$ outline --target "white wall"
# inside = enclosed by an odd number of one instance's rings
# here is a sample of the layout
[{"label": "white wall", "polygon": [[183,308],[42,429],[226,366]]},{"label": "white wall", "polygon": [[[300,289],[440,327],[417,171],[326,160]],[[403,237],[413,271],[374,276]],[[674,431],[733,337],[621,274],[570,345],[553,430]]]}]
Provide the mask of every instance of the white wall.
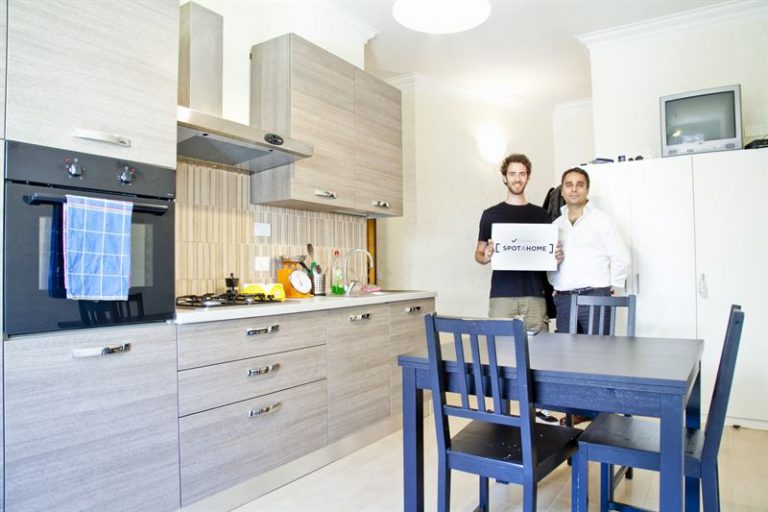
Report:
[{"label": "white wall", "polygon": [[[196,3],[223,16],[223,117],[245,124],[250,124],[250,50],[253,45],[290,32],[295,33],[360,68],[364,68],[364,50],[366,42],[375,35],[374,30],[348,15],[343,11],[326,2],[293,1],[265,2],[242,0],[195,0]],[[181,5],[188,0],[181,0]]]},{"label": "white wall", "polygon": [[647,157],[660,157],[659,96],[729,84],[742,84],[742,110],[745,142],[768,133],[768,2],[760,0],[730,3],[636,25],[584,36],[580,39],[589,47],[591,60],[595,143],[596,155],[614,158],[619,154]]},{"label": "white wall", "polygon": [[[527,190],[529,202],[541,204],[554,176],[551,111],[526,104],[506,104],[472,97],[445,84],[433,83],[426,79],[411,75],[396,82],[403,91],[404,139],[404,217],[384,220],[378,222],[378,246],[381,284],[386,288],[437,290],[437,310],[444,314],[487,317],[491,269],[474,262],[479,220],[483,210],[504,200],[506,193],[499,170],[500,161],[510,152],[525,152],[533,162],[532,178]],[[501,136],[503,146],[494,161],[488,162],[481,157],[476,138],[479,129],[491,138],[494,128]]]},{"label": "white wall", "polygon": [[552,117],[555,179],[558,183],[563,172],[568,169],[590,161],[598,155],[594,155],[594,139],[592,105],[591,99],[585,99],[556,105]]}]

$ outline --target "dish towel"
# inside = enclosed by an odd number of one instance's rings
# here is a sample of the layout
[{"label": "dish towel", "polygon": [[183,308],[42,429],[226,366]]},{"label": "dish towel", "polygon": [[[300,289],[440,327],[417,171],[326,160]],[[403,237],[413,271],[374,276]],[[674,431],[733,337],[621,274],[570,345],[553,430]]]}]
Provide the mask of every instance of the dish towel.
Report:
[{"label": "dish towel", "polygon": [[131,251],[131,220],[133,204],[128,202],[68,195],[64,208],[64,228],[63,239],[65,283],[68,299],[87,300],[127,300],[130,285]]}]

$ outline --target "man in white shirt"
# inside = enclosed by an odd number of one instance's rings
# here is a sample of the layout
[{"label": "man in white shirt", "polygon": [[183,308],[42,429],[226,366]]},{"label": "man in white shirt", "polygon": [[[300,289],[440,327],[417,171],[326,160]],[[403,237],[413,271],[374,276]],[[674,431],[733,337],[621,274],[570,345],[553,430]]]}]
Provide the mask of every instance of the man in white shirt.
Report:
[{"label": "man in white shirt", "polygon": [[[607,214],[596,208],[588,201],[589,175],[583,169],[576,167],[564,172],[561,182],[562,193],[565,203],[561,210],[562,214],[553,223],[558,229],[564,257],[557,270],[548,273],[549,280],[555,290],[554,299],[556,310],[556,328],[558,332],[569,332],[571,295],[611,295],[614,288],[624,288],[630,265],[629,253],[614,222]],[[588,311],[585,307],[583,313],[579,311],[578,332],[586,332],[589,319]]]}]

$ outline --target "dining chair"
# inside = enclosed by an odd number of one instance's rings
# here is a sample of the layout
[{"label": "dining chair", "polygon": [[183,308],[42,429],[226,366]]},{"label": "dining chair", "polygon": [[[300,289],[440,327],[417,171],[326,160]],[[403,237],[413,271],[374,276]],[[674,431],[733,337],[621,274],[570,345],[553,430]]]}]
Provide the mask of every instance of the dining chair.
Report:
[{"label": "dining chair", "polygon": [[579,295],[575,294],[571,296],[569,333],[576,334],[578,330],[578,320],[579,312],[587,308],[587,315],[583,315],[588,321],[584,334],[608,335],[615,336],[617,311],[621,308],[627,308],[627,323],[626,336],[635,336],[636,295],[631,295],[619,297],[606,296]]},{"label": "dining chair", "polygon": [[[536,509],[537,483],[561,464],[575,451],[580,430],[556,425],[536,424],[533,405],[534,387],[530,367],[527,335],[523,322],[518,319],[465,319],[428,314],[425,318],[432,397],[437,438],[438,464],[438,511],[450,510],[451,471],[456,470],[479,475],[479,511],[489,511],[489,478],[523,485],[523,509],[531,512]],[[514,344],[514,366],[499,367],[497,347],[501,342]],[[459,405],[448,404],[446,394],[446,383],[449,379],[457,383],[460,399]],[[516,379],[516,388],[502,389],[502,375],[511,373]],[[449,417],[471,420],[460,430],[456,431],[457,424],[449,425]],[[452,348],[441,347],[440,333],[453,338]],[[518,400],[519,415],[509,414],[509,400]],[[455,352],[455,359],[443,357],[443,349]],[[450,364],[455,360],[455,372],[449,372]],[[499,341],[498,336],[510,337]]]},{"label": "dining chair", "polygon": [[[573,469],[577,483],[572,489],[572,499],[577,511],[587,512],[588,476],[588,460],[601,462],[601,511],[614,510],[644,510],[634,506],[614,501],[613,488],[610,483],[611,466],[615,464],[628,464],[638,468],[659,471],[660,461],[660,436],[658,423],[633,417],[599,413],[579,439],[579,450],[573,455]],[[717,458],[723,431],[745,314],[738,305],[732,305],[705,429],[687,429],[685,437],[685,451],[684,470],[685,476],[698,479],[702,490],[704,512],[715,512],[720,510]],[[694,493],[698,494],[698,484]]]}]

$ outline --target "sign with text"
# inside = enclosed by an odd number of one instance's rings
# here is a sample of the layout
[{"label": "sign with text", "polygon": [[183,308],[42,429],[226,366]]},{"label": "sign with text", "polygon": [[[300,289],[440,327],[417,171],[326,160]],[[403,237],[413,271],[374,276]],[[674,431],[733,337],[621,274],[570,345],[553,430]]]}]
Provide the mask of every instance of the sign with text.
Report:
[{"label": "sign with text", "polygon": [[558,230],[556,226],[551,224],[535,224],[493,223],[492,228],[492,240],[494,244],[494,252],[491,262],[492,270],[532,270],[536,271],[557,270],[557,263],[555,257],[555,251],[558,238]]}]

